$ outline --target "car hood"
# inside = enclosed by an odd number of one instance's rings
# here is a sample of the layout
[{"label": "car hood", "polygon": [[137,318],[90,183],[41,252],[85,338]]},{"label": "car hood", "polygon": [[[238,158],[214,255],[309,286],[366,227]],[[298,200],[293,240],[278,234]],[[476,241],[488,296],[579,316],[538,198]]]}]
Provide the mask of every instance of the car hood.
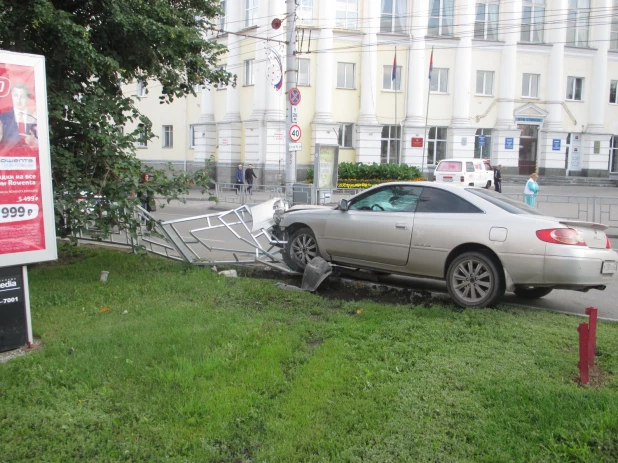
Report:
[{"label": "car hood", "polygon": [[305,210],[332,210],[337,208],[338,206],[313,205],[307,205],[297,205],[293,206],[285,212],[287,213]]}]

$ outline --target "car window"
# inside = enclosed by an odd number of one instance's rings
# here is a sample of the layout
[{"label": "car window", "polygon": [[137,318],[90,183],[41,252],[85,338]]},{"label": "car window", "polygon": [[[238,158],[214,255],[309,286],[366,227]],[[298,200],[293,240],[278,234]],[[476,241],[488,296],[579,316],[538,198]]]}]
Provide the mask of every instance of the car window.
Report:
[{"label": "car window", "polygon": [[475,171],[473,162],[466,162],[466,171],[469,172],[473,172]]},{"label": "car window", "polygon": [[485,170],[489,171],[493,170],[493,169],[489,163],[485,162],[484,161]]},{"label": "car window", "polygon": [[492,204],[510,213],[517,214],[528,214],[545,216],[546,214],[541,213],[538,209],[533,208],[521,202],[503,195],[503,194],[491,190],[479,189],[466,189],[466,190],[486,200]]},{"label": "car window", "polygon": [[438,166],[436,170],[440,172],[461,172],[462,170],[462,162],[458,161],[441,161]]},{"label": "car window", "polygon": [[483,213],[483,211],[462,198],[451,192],[435,188],[427,187],[424,188],[417,207],[416,212],[435,213]]},{"label": "car window", "polygon": [[365,210],[391,212],[415,212],[417,204],[423,188],[419,186],[395,185],[397,186],[387,186],[371,192],[354,200],[348,209],[351,210]]}]

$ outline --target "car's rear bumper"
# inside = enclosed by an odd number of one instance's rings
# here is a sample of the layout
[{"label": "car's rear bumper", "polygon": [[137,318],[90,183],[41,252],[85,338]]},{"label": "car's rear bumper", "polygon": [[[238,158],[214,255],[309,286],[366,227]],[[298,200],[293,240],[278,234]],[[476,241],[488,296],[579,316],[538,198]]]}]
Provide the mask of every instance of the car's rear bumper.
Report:
[{"label": "car's rear bumper", "polygon": [[544,261],[544,275],[545,283],[563,286],[571,285],[575,288],[610,284],[618,273],[602,273],[603,263],[607,261],[618,261],[618,254],[610,249],[603,249],[577,248],[573,246],[559,246],[566,249],[558,249],[554,246],[548,246]]}]

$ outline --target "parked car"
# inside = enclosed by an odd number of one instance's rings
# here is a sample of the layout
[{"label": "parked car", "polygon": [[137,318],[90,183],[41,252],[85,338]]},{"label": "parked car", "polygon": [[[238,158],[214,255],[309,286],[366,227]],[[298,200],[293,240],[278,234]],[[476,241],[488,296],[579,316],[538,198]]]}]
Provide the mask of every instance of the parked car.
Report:
[{"label": "parked car", "polygon": [[472,186],[490,188],[492,184],[494,176],[493,169],[488,160],[472,158],[451,158],[439,161],[434,172],[434,178],[436,182],[452,183],[464,186]]},{"label": "parked car", "polygon": [[296,206],[286,211],[277,211],[274,216],[273,234],[283,241],[283,259],[291,269],[301,272],[314,257],[319,256],[334,264],[385,273],[391,273],[444,280],[454,301],[463,307],[488,306],[496,304],[507,290],[523,297],[536,298],[549,294],[553,289],[579,290],[603,289],[613,280],[618,270],[618,257],[604,231],[607,227],[601,224],[547,216],[522,203],[490,190],[431,182],[397,182],[378,185],[339,203],[337,207],[315,206]]}]

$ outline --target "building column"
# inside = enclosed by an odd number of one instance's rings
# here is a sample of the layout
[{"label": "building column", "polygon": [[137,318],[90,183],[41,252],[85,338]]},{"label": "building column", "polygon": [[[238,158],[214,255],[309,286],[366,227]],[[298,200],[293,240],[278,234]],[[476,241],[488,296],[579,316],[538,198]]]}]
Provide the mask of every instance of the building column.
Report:
[{"label": "building column", "polygon": [[[550,0],[547,5],[547,9],[551,10],[555,19],[545,26],[546,41],[552,45],[548,62],[547,77],[547,107],[548,115],[539,134],[539,155],[537,163],[539,174],[543,176],[565,175],[566,141],[567,134],[563,129],[563,117],[564,111],[562,104],[565,98],[566,80],[564,74],[564,50],[567,34],[567,20],[568,0]],[[556,149],[559,141],[560,148]]]},{"label": "building column", "polygon": [[204,162],[214,155],[215,151],[216,127],[214,116],[214,88],[206,86],[201,89],[200,117],[197,124],[193,125],[194,141],[194,160],[197,168],[203,167]]},{"label": "building column", "polygon": [[359,82],[361,89],[360,111],[356,127],[357,138],[356,157],[357,162],[368,163],[380,163],[381,135],[381,127],[376,116],[376,103],[378,98],[376,84],[377,56],[377,33],[380,29],[380,11],[381,3],[374,0],[364,0],[363,7],[363,18],[362,27],[363,35],[361,59],[361,78]]},{"label": "building column", "polygon": [[311,159],[314,160],[315,144],[337,144],[339,125],[333,120],[332,109],[332,97],[336,72],[334,68],[333,42],[333,28],[335,23],[334,10],[328,2],[322,0],[319,4],[319,24],[320,30],[317,45],[318,51],[322,50],[326,52],[317,53],[317,63],[315,75],[316,87],[315,98],[315,110],[311,128],[312,135],[311,144]]},{"label": "building column", "polygon": [[[243,122],[244,130],[244,144],[245,148],[244,159],[245,164],[252,164],[256,170],[260,169],[264,162],[266,143],[266,137],[264,121],[266,110],[266,93],[268,82],[266,74],[267,58],[267,53],[265,48],[266,42],[263,40],[255,40],[255,46],[253,100],[253,109],[249,119]],[[251,34],[266,39],[271,28],[269,17],[269,1],[263,1],[259,3],[256,18],[257,29]],[[244,65],[242,71],[244,74]]]},{"label": "building column", "polygon": [[[609,147],[611,135],[605,127],[605,111],[608,101],[607,97],[608,79],[607,67],[611,33],[611,21],[607,20],[597,22],[590,32],[592,38],[590,46],[596,49],[593,61],[592,84],[589,88],[590,99],[588,124],[582,138],[582,175],[588,177],[608,177]],[[592,11],[611,12],[613,5],[611,0],[592,0]],[[609,18],[610,14],[604,16]]]},{"label": "building column", "polygon": [[[270,80],[266,79],[266,86],[261,91],[264,95],[266,103],[266,111],[264,119],[264,125],[265,155],[263,161],[263,176],[260,180],[267,184],[281,183],[285,169],[285,138],[286,134],[285,111],[285,60],[285,45],[275,42],[271,42],[267,45],[275,52],[281,61],[283,82],[281,87],[278,91]],[[285,39],[282,34],[288,23],[284,20],[285,14],[285,0],[268,0],[268,17],[265,26],[268,38]],[[279,30],[272,29],[271,23],[274,18],[282,19],[283,24]],[[269,58],[271,54],[267,52],[266,68],[273,63]]]},{"label": "building column", "polygon": [[447,156],[453,157],[474,158],[474,137],[477,130],[470,125],[470,113],[472,46],[472,37],[474,33],[475,15],[475,0],[460,0],[457,18],[459,41],[456,56],[454,79],[453,116],[451,126],[448,130],[448,147]]},{"label": "building column", "polygon": [[[218,145],[219,153],[217,165],[217,180],[221,182],[233,182],[237,165],[241,160],[241,131],[242,127],[240,116],[240,88],[242,84],[242,65],[240,57],[240,41],[237,35],[227,34],[228,55],[227,60],[227,70],[233,74],[237,74],[239,78],[236,87],[228,86],[226,90],[226,112],[223,120],[218,123]],[[228,29],[233,32],[240,29],[241,20],[240,9],[234,8],[228,8]]]},{"label": "building column", "polygon": [[428,74],[428,62],[426,62],[426,47],[425,38],[428,21],[428,3],[415,1],[413,5],[408,63],[406,75],[407,110],[403,128],[402,147],[402,163],[419,167],[427,165],[423,158],[424,146],[412,147],[412,138],[421,138],[425,146],[427,142],[427,134],[425,130],[425,116],[427,92],[429,83]]},{"label": "building column", "polygon": [[517,44],[520,38],[520,30],[522,14],[522,0],[513,0],[515,1],[501,3],[502,12],[501,17],[503,48],[502,46],[500,69],[498,79],[498,113],[495,128],[492,132],[492,156],[494,164],[502,164],[504,174],[518,174],[519,140],[520,132],[514,120],[514,102],[518,78],[516,74],[517,64]]}]

